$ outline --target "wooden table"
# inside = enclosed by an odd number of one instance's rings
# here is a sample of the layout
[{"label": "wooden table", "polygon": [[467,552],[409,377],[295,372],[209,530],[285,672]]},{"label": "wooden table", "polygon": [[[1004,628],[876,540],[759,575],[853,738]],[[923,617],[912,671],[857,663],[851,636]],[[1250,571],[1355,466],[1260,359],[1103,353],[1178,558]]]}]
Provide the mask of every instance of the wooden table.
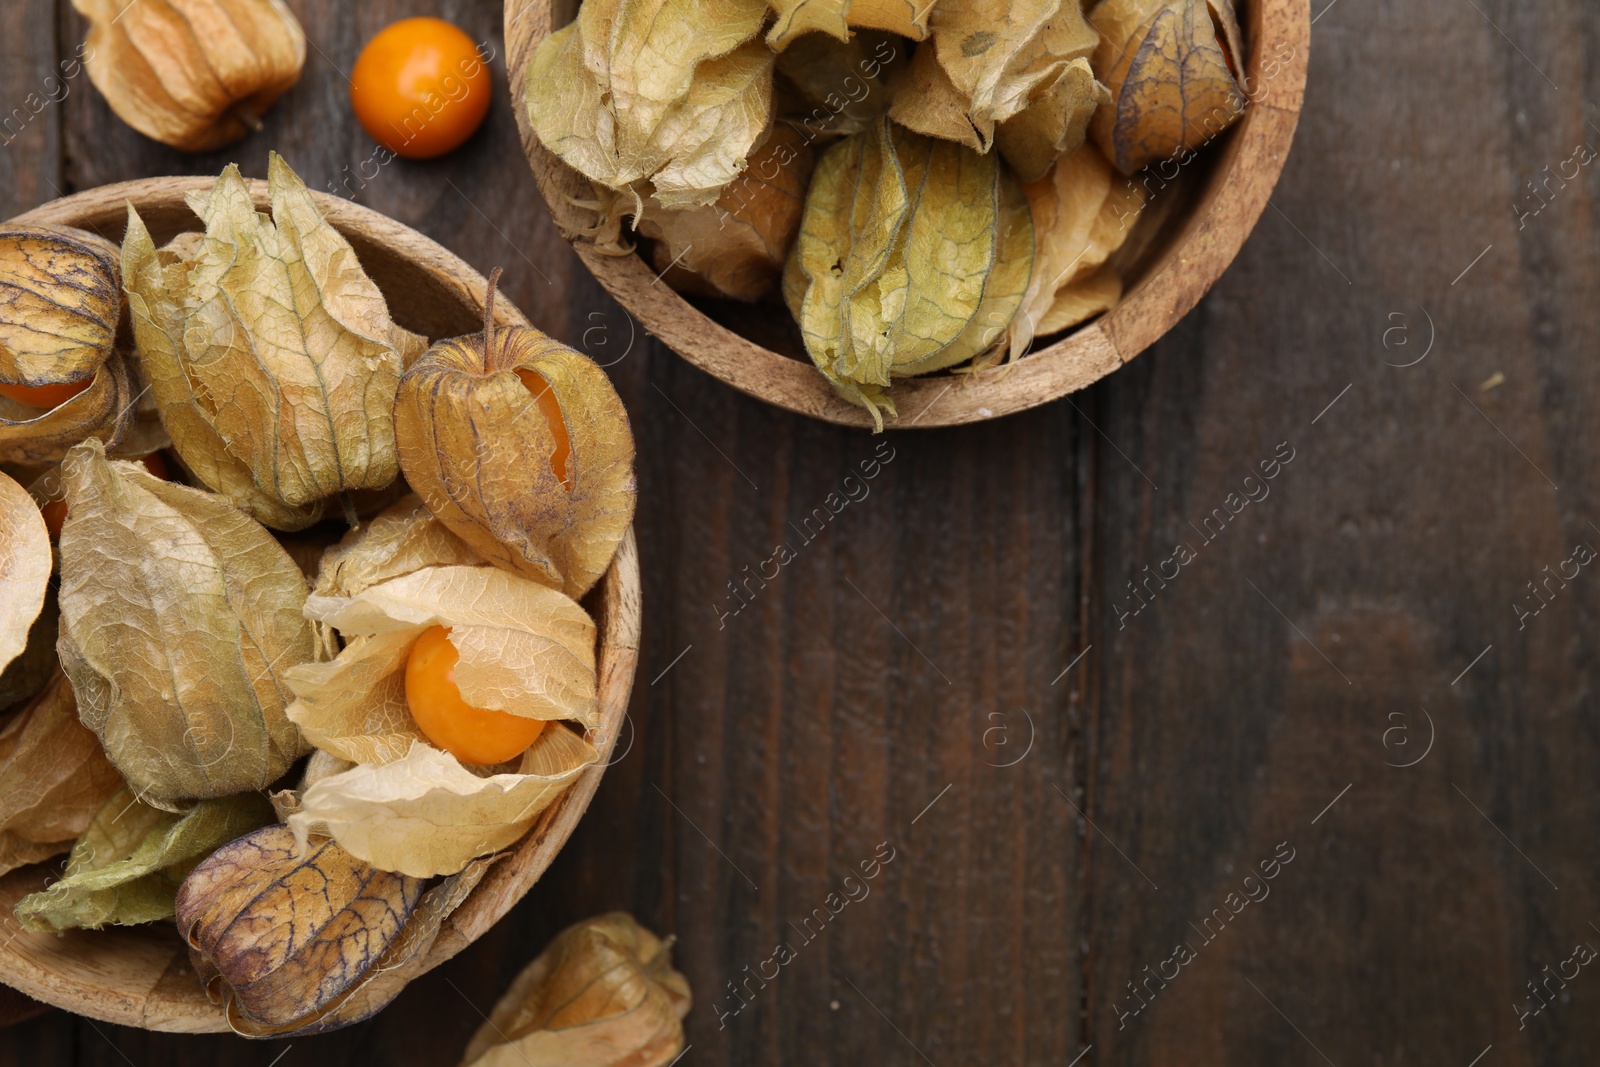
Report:
[{"label": "wooden table", "polygon": [[[261,1044],[130,1032],[53,1012],[0,1034],[0,1064],[451,1064],[507,980],[564,924],[615,907],[671,934],[697,995],[685,1064],[1574,1064],[1600,1050],[1600,975],[1576,968],[1574,946],[1600,944],[1597,676],[1600,572],[1574,560],[1600,538],[1600,476],[1589,437],[1600,416],[1596,171],[1574,147],[1600,145],[1600,9],[1502,0],[1319,1],[1305,116],[1283,181],[1245,252],[1198,310],[1135,364],[1068,402],[966,430],[866,436],[783,414],[733,392],[651,343],[595,285],[553,229],[520,155],[503,77],[487,131],[446,161],[360,170],[373,148],[349,115],[344,75],[363,41],[395,16],[438,12],[499,48],[499,4],[484,2],[322,4],[293,0],[313,44],[304,78],[256,136],[222,154],[192,158],[161,149],[119,124],[82,76],[0,146],[0,217],[106,181],[170,173],[214,174],[230,159],[259,176],[274,146],[317,188],[336,188],[437,238],[483,270],[504,265],[507,291],[537,324],[608,364],[636,422],[647,639],[623,755],[563,856],[496,933],[413,987],[376,1020],[331,1036]],[[82,38],[82,21],[54,0],[9,0],[0,10],[0,111],[23,105]],[[1547,981],[1549,1006],[1531,1015],[1529,982]],[[864,880],[860,863],[893,855]]]}]

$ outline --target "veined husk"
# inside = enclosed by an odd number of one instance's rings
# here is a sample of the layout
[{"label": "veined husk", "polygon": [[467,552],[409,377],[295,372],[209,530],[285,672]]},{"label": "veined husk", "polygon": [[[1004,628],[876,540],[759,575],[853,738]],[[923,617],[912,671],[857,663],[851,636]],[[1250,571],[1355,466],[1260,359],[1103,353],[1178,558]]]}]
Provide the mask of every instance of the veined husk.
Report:
[{"label": "veined husk", "polygon": [[27,648],[30,629],[43,608],[53,564],[49,535],[38,504],[24,488],[8,475],[0,473],[0,671],[12,663]]},{"label": "veined husk", "polygon": [[1009,352],[1013,360],[1024,354],[1035,337],[1057,333],[1113,306],[1122,294],[1121,281],[1105,262],[1126,240],[1144,205],[1144,188],[1116,172],[1092,143],[1057,161],[1047,176],[1024,186],[1038,231],[1037,267],[1010,330]]},{"label": "veined husk", "polygon": [[815,158],[810,147],[794,128],[775,127],[765,144],[751,156],[745,172],[723,189],[716,205],[668,211],[653,204],[638,221],[638,232],[657,241],[654,262],[663,279],[677,291],[755,302],[776,285],[798,230]]},{"label": "veined husk", "polygon": [[891,74],[910,64],[912,46],[903,39],[881,31],[865,30],[855,32],[846,43],[825,34],[807,34],[794,41],[777,59],[778,117],[803,133],[808,143],[861,133],[889,109]]},{"label": "veined husk", "polygon": [[107,760],[95,735],[80,723],[71,686],[59,672],[31,702],[9,716],[0,727],[0,874],[68,850],[110,796],[124,787],[122,778]]},{"label": "veined husk", "polygon": [[773,54],[757,36],[766,15],[765,0],[585,0],[575,21],[541,41],[530,63],[521,94],[533,128],[546,147],[594,183],[633,196],[637,212],[643,211],[643,196],[651,191],[662,205],[673,208],[714,204],[724,186],[742,171],[747,156],[766,131],[771,118]]},{"label": "veined husk", "polygon": [[131,420],[130,410],[137,398],[114,342],[123,310],[117,246],[94,234],[66,227],[8,226],[0,230],[0,382],[28,387],[89,381],[88,388],[53,408],[42,409],[0,396],[0,460],[37,466],[55,464],[71,446],[92,435],[115,445]]},{"label": "veined husk", "polygon": [[584,768],[599,758],[592,747],[565,728],[547,727],[514,767],[472,770],[430,744],[410,717],[403,676],[412,645],[429,626],[445,625],[459,657],[454,677],[464,699],[472,705],[545,720],[572,720],[592,729],[600,723],[595,672],[595,629],[584,610],[560,592],[489,566],[429,566],[342,597],[311,596],[305,609],[311,618],[339,630],[347,644],[334,662],[298,667],[288,676],[297,698],[287,714],[320,750],[355,765],[309,781],[288,821],[298,834],[327,833],[358,857],[378,867],[424,877],[458,872],[474,858],[513,844]]},{"label": "veined husk", "polygon": [[[635,502],[634,443],[627,413],[608,377],[593,361],[530,327],[508,327],[437,343],[404,374],[394,412],[402,468],[407,480],[444,524],[492,563],[580,599],[604,573],[632,519]],[[558,436],[521,374],[546,383],[555,399],[570,448],[562,475],[555,470]]]},{"label": "veined husk", "polygon": [[33,386],[78,382],[91,378],[112,354],[122,308],[118,248],[98,235],[70,228],[9,225],[0,229],[0,383]]},{"label": "veined husk", "polygon": [[324,220],[306,186],[275,153],[268,168],[272,218],[258,213],[237,166],[228,166],[209,195],[191,194],[188,202],[206,224],[205,236],[182,235],[160,251],[131,204],[123,254],[124,281],[143,367],[178,455],[197,478],[267,525],[291,531],[315,521],[328,497],[349,491],[384,488],[399,474],[394,442],[393,400],[407,354],[425,347],[424,341],[393,323],[380,290],[368,278],[347,241]]},{"label": "veined husk", "polygon": [[1125,175],[1200,146],[1229,126],[1244,112],[1245,100],[1235,76],[1235,65],[1243,61],[1242,37],[1231,0],[1103,0],[1090,12],[1090,21],[1103,37],[1092,59],[1095,72],[1111,91],[1113,100],[1096,114],[1089,133],[1116,167]]},{"label": "veined husk", "polygon": [[121,353],[114,352],[96,371],[89,387],[53,408],[43,409],[24,404],[6,397],[0,397],[0,460],[32,466],[46,466],[58,463],[75,444],[94,438],[112,449],[118,448],[132,419],[138,397],[132,393],[128,373]]},{"label": "veined husk", "polygon": [[476,773],[451,755],[419,740],[403,758],[386,764],[361,764],[313,783],[301,794],[299,810],[289,816],[289,825],[300,838],[325,833],[374,866],[422,877],[458,873],[475,859],[514,845],[599,754],[587,742],[559,723],[547,727],[508,773]]},{"label": "veined husk", "polygon": [[178,886],[193,867],[214,850],[272,821],[273,809],[264,796],[254,792],[201,801],[184,813],[172,813],[143,803],[126,786],[104,803],[72,848],[63,878],[17,902],[15,913],[24,928],[40,933],[76,928],[97,929],[106,925],[134,925],[172,918]]},{"label": "veined husk", "polygon": [[61,566],[59,655],[76,692],[82,721],[99,736],[111,760],[146,802],[175,811],[183,801],[265,788],[308,747],[286,715],[285,671],[315,656],[312,627],[302,614],[307,588],[299,569],[267,531],[219,496],[154,478],[140,464],[107,460],[98,441],[75,447],[62,465],[69,511],[60,536]]},{"label": "veined husk", "polygon": [[671,941],[659,938],[625,913],[615,912],[588,919],[565,929],[517,976],[474,1035],[463,1056],[461,1067],[665,1067],[683,1052],[684,1036],[681,1021],[691,1007],[692,995],[686,978],[671,967]]},{"label": "veined husk", "polygon": [[73,7],[91,22],[84,55],[91,80],[118,116],[144,135],[185,151],[209,151],[239,139],[259,126],[259,117],[298,80],[306,55],[306,38],[297,20],[281,0],[73,0]]},{"label": "veined husk", "polygon": [[1077,149],[1098,106],[1109,100],[1109,92],[1097,82],[1088,62],[1100,39],[1085,19],[1077,0],[1026,0],[1017,4],[990,0],[941,6],[934,11],[932,43],[919,48],[910,67],[898,82],[891,117],[905,126],[928,135],[957,141],[983,153],[996,143],[1025,181],[1040,176],[1057,155]]},{"label": "veined husk", "polygon": [[993,155],[981,155],[961,145],[923,136],[882,121],[861,135],[840,142],[825,153],[812,180],[800,234],[785,271],[784,294],[814,362],[842,396],[868,409],[880,431],[883,412],[895,413],[887,388],[892,379],[953,367],[985,352],[1004,334],[1028,284],[1033,258],[1033,225],[1020,187]]},{"label": "veined husk", "polygon": [[322,598],[352,597],[370,587],[432,566],[473,566],[487,562],[432,514],[420,497],[414,493],[407,495],[326,550],[321,560],[312,592]]},{"label": "veined husk", "polygon": [[419,972],[445,921],[478,884],[492,861],[482,861],[426,890],[423,880],[373,869],[330,841],[320,840],[304,848],[286,826],[275,824],[222,847],[194,869],[179,890],[176,905],[178,928],[211,1001],[223,1006],[231,1028],[245,1037],[263,1037],[323,1033],[368,1017],[387,1004]]},{"label": "veined husk", "polygon": [[819,31],[842,41],[850,40],[854,28],[881,30],[920,41],[927,36],[929,20],[938,0],[770,0],[770,6],[776,17],[767,35],[767,42],[774,50],[783,51],[804,34]]}]

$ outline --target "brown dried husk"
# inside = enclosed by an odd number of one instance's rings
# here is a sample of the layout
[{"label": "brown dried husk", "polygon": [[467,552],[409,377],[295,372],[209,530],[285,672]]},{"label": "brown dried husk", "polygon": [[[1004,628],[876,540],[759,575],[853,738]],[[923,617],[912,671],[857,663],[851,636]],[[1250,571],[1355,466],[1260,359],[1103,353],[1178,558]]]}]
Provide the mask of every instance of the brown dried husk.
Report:
[{"label": "brown dried husk", "polygon": [[0,229],[0,383],[30,386],[79,382],[90,379],[111,356],[122,311],[118,247],[96,235],[77,229],[11,225]]},{"label": "brown dried husk", "polygon": [[660,939],[624,912],[600,915],[565,929],[516,977],[464,1050],[461,1067],[666,1067],[684,1052],[684,1034],[681,1022],[693,1002],[687,979],[671,967],[671,941]]},{"label": "brown dried husk", "polygon": [[1092,116],[1110,95],[1096,80],[1087,62],[1099,43],[1099,34],[1085,21],[1077,0],[1027,0],[1018,4],[989,0],[936,8],[931,42],[918,49],[913,62],[897,83],[891,115],[897,122],[927,135],[957,141],[983,153],[997,143],[1024,180],[1038,177],[1057,156],[1081,145]]},{"label": "brown dried husk", "polygon": [[855,32],[847,43],[824,34],[807,34],[794,41],[777,59],[778,119],[802,131],[808,143],[861,133],[888,109],[892,74],[910,62],[911,47],[904,39],[885,32],[866,30]]},{"label": "brown dried husk", "polygon": [[91,80],[118,116],[144,135],[184,151],[210,151],[239,139],[260,126],[259,119],[298,80],[306,55],[306,38],[298,22],[282,0],[73,0],[73,7],[90,21],[84,56]]},{"label": "brown dried husk", "polygon": [[1231,0],[1103,0],[1090,12],[1090,21],[1103,37],[1092,61],[1096,74],[1112,92],[1112,102],[1098,111],[1090,127],[1091,136],[1121,173],[1130,175],[1145,166],[1200,147],[1242,116],[1246,101],[1236,80],[1235,65],[1242,60],[1242,39]]},{"label": "brown dried husk", "polygon": [[444,920],[483,875],[485,864],[426,891],[423,880],[373,869],[327,839],[302,848],[287,827],[275,824],[222,847],[195,868],[179,889],[176,906],[178,928],[211,1001],[224,1006],[230,1026],[246,1037],[322,1032],[363,1019],[385,1005],[415,973]]},{"label": "brown dried husk", "polygon": [[937,0],[769,0],[776,19],[767,34],[767,42],[774,50],[783,51],[806,34],[820,32],[842,41],[850,40],[854,29],[881,30],[920,41],[927,36],[929,20],[933,14]]},{"label": "brown dried husk", "polygon": [[119,447],[136,406],[122,354],[114,352],[96,371],[89,387],[53,408],[43,409],[24,404],[6,397],[0,397],[0,460],[34,466],[47,466],[59,462],[74,445],[92,438],[114,449]]},{"label": "brown dried husk", "polygon": [[[394,412],[401,464],[407,480],[444,524],[492,563],[580,599],[604,573],[632,519],[635,501],[634,444],[627,413],[608,377],[593,361],[529,327],[513,327],[439,342],[403,376]],[[519,371],[544,380],[554,395],[570,446],[564,481],[552,466],[558,438]]]},{"label": "brown dried husk", "polygon": [[59,672],[31,702],[5,719],[0,729],[0,874],[68,850],[108,799],[124,786],[122,778],[107,760],[95,735],[80,723],[71,686]]},{"label": "brown dried husk", "polygon": [[636,213],[643,211],[643,196],[652,192],[662,205],[673,208],[714,204],[723,187],[741,172],[748,154],[766,132],[771,119],[773,54],[757,36],[766,14],[765,0],[586,0],[575,21],[544,39],[534,53],[520,94],[532,126],[543,145],[592,182],[633,197]]},{"label": "brown dried husk", "polygon": [[205,236],[183,235],[159,252],[131,204],[124,246],[124,278],[143,367],[178,455],[199,479],[269,526],[297,530],[315,521],[327,497],[352,491],[385,488],[398,474],[393,425],[393,399],[406,356],[421,341],[393,323],[381,293],[365,273],[346,239],[328,224],[300,178],[274,152],[268,165],[272,219],[258,213],[236,165],[226,169],[209,195],[192,194],[188,202],[206,224]]},{"label": "brown dried husk", "polygon": [[652,207],[638,221],[638,232],[657,241],[653,260],[663,279],[677,291],[755,302],[772,290],[778,280],[798,230],[814,162],[813,152],[799,132],[787,127],[776,127],[760,150],[753,154],[744,173],[724,188],[715,206],[674,210]]},{"label": "brown dried husk", "polygon": [[1127,239],[1144,206],[1144,188],[1116,172],[1094,145],[1088,144],[1060,159],[1043,179],[1024,185],[1039,235],[1036,268],[1010,329],[1010,358],[1020,358],[1036,337],[1057,333],[1112,307],[1122,294],[1121,281],[1106,261]]},{"label": "brown dried husk", "polygon": [[219,496],[154,478],[141,464],[107,460],[98,441],[75,447],[62,465],[69,511],[61,532],[61,631],[57,650],[75,690],[83,723],[98,734],[109,757],[145,801],[174,811],[186,800],[265,788],[308,748],[284,712],[288,697],[283,673],[317,653],[311,626],[302,614],[307,588],[299,569],[267,531]]}]

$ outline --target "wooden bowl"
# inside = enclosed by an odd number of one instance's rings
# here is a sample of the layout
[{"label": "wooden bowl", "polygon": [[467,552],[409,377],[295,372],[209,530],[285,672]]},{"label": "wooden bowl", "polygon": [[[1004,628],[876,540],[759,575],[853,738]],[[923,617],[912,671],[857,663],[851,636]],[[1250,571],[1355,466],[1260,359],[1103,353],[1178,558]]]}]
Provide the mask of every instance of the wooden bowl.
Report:
[{"label": "wooden bowl", "polygon": [[[0,878],[0,912],[5,918],[5,941],[0,947],[0,982],[41,1001],[109,1023],[173,1032],[227,1032],[221,1009],[210,1003],[175,931],[169,924],[69,932],[64,936],[23,932],[11,914],[22,895],[42,888],[59,869],[59,861],[47,861]],[[426,961],[428,970],[447,960],[489,930],[537,881],[569,837],[596,790],[625,716],[637,663],[641,616],[641,588],[634,532],[628,530],[606,575],[584,601],[598,627],[598,691],[602,726],[593,740],[601,755],[544,814],[510,854],[496,864],[462,906],[447,919]],[[434,340],[480,330],[487,280],[454,254],[406,226],[344,199],[313,193],[330,223],[348,238],[372,280],[383,290],[397,322]],[[183,201],[185,192],[211,189],[211,178],[160,178],[113,185],[54,201],[15,219],[17,223],[74,225],[121,242],[128,202],[135,204],[159,245],[181,231],[200,228],[198,219]],[[496,298],[497,320],[505,324],[529,324],[510,301]],[[250,182],[258,208],[268,207],[265,182]]]},{"label": "wooden bowl", "polygon": [[[1105,315],[1016,363],[973,374],[941,374],[897,380],[891,392],[900,416],[891,428],[946,426],[984,420],[1031,408],[1083,388],[1121,366],[1159,339],[1193,308],[1233,260],[1264,209],[1285,162],[1301,109],[1310,34],[1307,0],[1243,0],[1250,82],[1255,95],[1243,118],[1187,168],[1167,201],[1177,204],[1175,211],[1147,211],[1129,244],[1149,243],[1130,269],[1123,299]],[[594,275],[643,328],[697,366],[743,392],[794,412],[845,425],[872,426],[869,413],[838,396],[803,352],[797,330],[790,339],[771,328],[770,319],[788,311],[734,306],[732,301],[689,301],[668,287],[639,255],[605,255],[579,233],[593,219],[571,201],[590,197],[588,182],[544,148],[530,127],[520,90],[536,46],[563,22],[550,0],[505,0],[505,33],[513,106],[530,166],[556,221]],[[786,351],[765,347],[755,336]]]}]

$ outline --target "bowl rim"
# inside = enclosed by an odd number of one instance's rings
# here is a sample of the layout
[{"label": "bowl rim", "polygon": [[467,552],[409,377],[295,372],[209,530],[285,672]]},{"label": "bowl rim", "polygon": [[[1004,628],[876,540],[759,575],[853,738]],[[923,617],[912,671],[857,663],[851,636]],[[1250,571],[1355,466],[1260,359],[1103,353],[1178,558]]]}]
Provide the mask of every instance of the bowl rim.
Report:
[{"label": "bowl rim", "polygon": [[[1259,75],[1270,43],[1274,68],[1265,92],[1254,93],[1243,117],[1210,150],[1220,155],[1199,205],[1140,279],[1111,310],[1050,345],[1016,361],[979,372],[897,379],[890,392],[900,416],[886,422],[886,429],[935,428],[988,420],[1032,408],[1084,388],[1133,359],[1167,332],[1193,308],[1234,260],[1265,208],[1285,164],[1302,108],[1310,39],[1310,0],[1245,0],[1249,75]],[[505,0],[504,29],[513,109],[531,170],[556,223],[598,281],[644,329],[689,362],[744,393],[784,409],[841,425],[872,428],[872,416],[836,394],[813,364],[771,351],[711,318],[665,284],[638,255],[603,254],[582,231],[588,220],[570,201],[583,198],[589,184],[545,148],[533,132],[520,91],[536,45],[552,31],[553,0]]]},{"label": "bowl rim", "polygon": [[[121,927],[54,935],[22,931],[11,913],[16,901],[48,880],[53,860],[12,871],[0,879],[0,906],[5,917],[6,939],[0,946],[0,982],[39,1001],[105,1022],[151,1030],[188,1033],[229,1032],[222,1010],[209,1001],[180,939],[166,926]],[[518,843],[493,865],[464,903],[445,920],[419,975],[439,966],[480,937],[527,893],[564,846],[589,805],[610,761],[629,706],[640,644],[642,589],[634,527],[629,525],[605,574],[584,600],[595,607],[600,724],[594,740],[599,756],[539,818]],[[343,234],[418,266],[480,314],[487,292],[487,279],[455,254],[409,226],[343,198],[313,191],[312,195],[330,223]],[[210,190],[216,178],[168,177],[115,183],[54,200],[6,221],[8,225],[68,225],[120,234],[128,202],[145,212],[183,206],[186,192]],[[506,325],[532,325],[512,302],[496,294],[496,321]],[[268,205],[266,182],[254,178],[247,183],[259,209]]]}]

